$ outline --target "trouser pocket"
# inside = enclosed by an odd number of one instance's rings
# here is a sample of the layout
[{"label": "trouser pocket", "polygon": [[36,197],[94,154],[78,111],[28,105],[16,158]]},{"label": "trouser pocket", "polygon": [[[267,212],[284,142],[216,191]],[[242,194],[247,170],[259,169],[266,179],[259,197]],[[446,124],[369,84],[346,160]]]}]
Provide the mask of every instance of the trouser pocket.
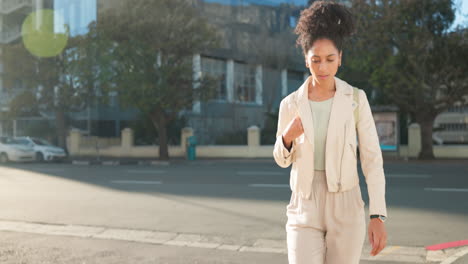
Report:
[{"label": "trouser pocket", "polygon": [[291,195],[290,201],[286,208],[286,213],[288,216],[291,215],[296,215],[301,214],[301,198],[293,192]]}]

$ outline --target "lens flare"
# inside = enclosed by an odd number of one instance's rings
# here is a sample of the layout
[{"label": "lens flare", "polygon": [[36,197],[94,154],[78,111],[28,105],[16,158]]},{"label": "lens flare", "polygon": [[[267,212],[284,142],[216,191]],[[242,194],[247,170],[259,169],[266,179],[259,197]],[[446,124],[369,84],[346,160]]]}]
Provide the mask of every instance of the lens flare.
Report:
[{"label": "lens flare", "polygon": [[68,31],[66,25],[57,25],[56,21],[62,21],[64,20],[59,18],[59,14],[50,9],[40,9],[28,15],[22,25],[22,38],[25,48],[35,56],[44,58],[53,57],[59,55],[67,45],[68,37]]}]

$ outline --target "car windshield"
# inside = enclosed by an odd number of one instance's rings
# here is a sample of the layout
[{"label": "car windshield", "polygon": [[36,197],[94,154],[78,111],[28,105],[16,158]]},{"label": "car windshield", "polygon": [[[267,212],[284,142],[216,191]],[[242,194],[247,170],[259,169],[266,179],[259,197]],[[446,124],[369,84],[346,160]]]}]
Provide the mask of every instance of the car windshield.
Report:
[{"label": "car windshield", "polygon": [[47,141],[42,139],[39,139],[35,138],[37,139],[32,139],[33,142],[38,145],[45,146],[51,146],[52,144]]},{"label": "car windshield", "polygon": [[22,140],[19,140],[7,137],[1,137],[0,140],[1,143],[6,144],[23,144],[25,143],[20,141]]}]

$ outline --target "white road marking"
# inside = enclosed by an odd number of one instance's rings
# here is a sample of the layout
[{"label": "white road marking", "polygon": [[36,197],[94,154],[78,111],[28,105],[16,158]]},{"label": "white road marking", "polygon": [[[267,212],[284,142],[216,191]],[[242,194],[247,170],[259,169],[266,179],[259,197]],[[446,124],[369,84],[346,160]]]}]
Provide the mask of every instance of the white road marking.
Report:
[{"label": "white road marking", "polygon": [[247,186],[252,187],[261,187],[261,188],[265,187],[269,188],[267,187],[279,188],[277,187],[281,188],[285,188],[289,187],[289,184],[250,184]]},{"label": "white road marking", "polygon": [[385,249],[375,256],[370,255],[372,248],[369,243],[365,243],[364,245],[362,254],[360,259],[370,261],[373,263],[386,262],[399,263],[397,262],[414,263],[427,263],[426,260],[427,250],[423,247],[410,247],[395,245],[387,245]]},{"label": "white road marking", "polygon": [[269,171],[271,172],[265,171],[237,171],[236,174],[241,175],[285,175],[285,173],[284,172],[276,171]]},{"label": "white road marking", "polygon": [[456,192],[468,192],[468,188],[463,188],[465,189],[461,188],[424,188],[425,191],[439,191]]},{"label": "white road marking", "polygon": [[386,174],[385,177],[388,178],[429,178],[433,177],[431,175],[423,174]]},{"label": "white road marking", "polygon": [[[141,230],[92,226],[72,225],[64,225],[0,220],[0,230],[5,231],[22,232],[58,236],[65,236],[106,239],[110,239],[120,241],[129,241],[154,244],[161,244],[199,248],[212,248],[218,250],[225,250],[243,252],[249,251],[254,252],[265,252],[272,253],[287,254],[287,248],[285,239],[276,240],[259,239],[251,246],[246,246],[246,244],[250,245],[251,241],[238,241],[234,245],[230,240],[229,242],[222,237],[212,235],[175,232],[170,232],[147,230]],[[423,247],[411,247],[392,245],[388,245],[386,249],[376,256],[370,256],[369,253],[371,249],[370,245],[365,244],[360,259],[375,262],[387,261],[411,263],[427,263],[426,258],[428,251]],[[449,257],[445,255],[436,262],[442,261],[441,264],[451,264],[455,261],[468,253],[468,248],[460,251]]]},{"label": "white road marking", "polygon": [[127,170],[127,173],[144,174],[157,174],[164,173],[167,171],[163,170]]},{"label": "white road marking", "polygon": [[159,181],[144,181],[128,180],[113,180],[112,183],[123,184],[160,184],[163,182]]},{"label": "white road marking", "polygon": [[45,172],[61,172],[65,170],[64,168],[37,168],[38,171]]},{"label": "white road marking", "polygon": [[467,249],[460,251],[457,253],[451,256],[440,263],[441,264],[450,264],[454,262],[458,259],[467,254],[468,254],[468,247]]},{"label": "white road marking", "polygon": [[[369,257],[373,260],[381,260],[379,259],[387,257],[392,257],[390,253],[394,252],[394,253],[398,253],[395,251],[397,251],[402,247],[398,246],[388,246],[382,250],[377,256],[371,256]],[[398,254],[394,254],[396,255]]]}]

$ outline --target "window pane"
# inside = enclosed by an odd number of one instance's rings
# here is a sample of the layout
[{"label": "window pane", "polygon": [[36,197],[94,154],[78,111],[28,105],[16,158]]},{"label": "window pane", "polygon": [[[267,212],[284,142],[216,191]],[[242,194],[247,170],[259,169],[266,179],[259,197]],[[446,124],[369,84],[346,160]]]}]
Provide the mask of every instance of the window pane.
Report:
[{"label": "window pane", "polygon": [[235,93],[237,101],[244,102],[255,102],[255,66],[241,63],[235,63],[234,68],[235,73],[234,84]]},{"label": "window pane", "polygon": [[222,100],[226,100],[226,82],[225,78],[226,74],[226,61],[224,60],[206,57],[202,57],[201,60],[201,70],[203,74],[208,74],[214,77],[215,77],[219,78],[218,82],[217,91],[215,96],[214,99]]}]

